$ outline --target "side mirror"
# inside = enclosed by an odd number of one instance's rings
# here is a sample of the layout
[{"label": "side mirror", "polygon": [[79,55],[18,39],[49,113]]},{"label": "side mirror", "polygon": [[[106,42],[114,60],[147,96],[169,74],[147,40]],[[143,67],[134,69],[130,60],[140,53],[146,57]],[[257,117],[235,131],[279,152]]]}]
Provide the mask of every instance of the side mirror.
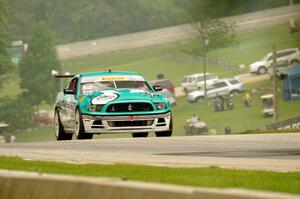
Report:
[{"label": "side mirror", "polygon": [[76,94],[76,91],[71,89],[64,89],[63,92],[65,94],[72,94],[72,95]]},{"label": "side mirror", "polygon": [[153,89],[157,92],[162,91],[162,87],[160,86],[153,86]]}]

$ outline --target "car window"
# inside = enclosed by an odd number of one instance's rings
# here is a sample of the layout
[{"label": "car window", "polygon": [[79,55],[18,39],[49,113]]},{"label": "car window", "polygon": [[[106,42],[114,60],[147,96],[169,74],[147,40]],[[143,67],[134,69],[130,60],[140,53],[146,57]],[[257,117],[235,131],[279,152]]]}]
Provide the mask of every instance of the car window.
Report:
[{"label": "car window", "polygon": [[204,81],[204,76],[198,76],[197,79],[198,82],[203,81]]},{"label": "car window", "polygon": [[234,85],[239,83],[239,81],[237,80],[229,80],[230,84]]},{"label": "car window", "polygon": [[72,80],[71,81],[69,84],[68,89],[70,89],[74,91],[78,90],[77,89],[77,87],[78,79],[76,78]]},{"label": "car window", "polygon": [[192,78],[189,78],[189,83],[193,83],[191,82],[195,81],[194,77],[190,77]]},{"label": "car window", "polygon": [[116,88],[126,88],[139,89],[143,89],[148,91],[152,91],[149,86],[145,81],[115,81]]},{"label": "car window", "polygon": [[182,81],[184,83],[188,81],[188,77],[184,77]]},{"label": "car window", "polygon": [[217,84],[216,82],[215,88],[220,88],[225,87],[228,85],[224,82],[218,82]]}]

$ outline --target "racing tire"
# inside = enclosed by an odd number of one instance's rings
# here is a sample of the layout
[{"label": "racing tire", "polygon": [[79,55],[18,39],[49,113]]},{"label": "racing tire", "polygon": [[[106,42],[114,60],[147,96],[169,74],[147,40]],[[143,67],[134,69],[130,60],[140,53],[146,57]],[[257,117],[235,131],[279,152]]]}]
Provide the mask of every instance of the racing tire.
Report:
[{"label": "racing tire", "polygon": [[171,115],[170,128],[169,129],[171,130],[165,131],[155,132],[157,138],[158,137],[170,137],[172,135],[173,129],[173,120]]},{"label": "racing tire", "polygon": [[267,68],[263,66],[262,66],[258,68],[258,74],[260,74],[261,75],[266,73],[267,72]]},{"label": "racing tire", "polygon": [[300,61],[298,60],[292,60],[291,63],[291,65],[294,65],[300,63]]},{"label": "racing tire", "polygon": [[93,134],[85,133],[84,127],[81,114],[79,109],[77,108],[76,112],[75,113],[75,135],[78,140],[83,139],[91,139],[93,138]]},{"label": "racing tire", "polygon": [[148,132],[143,132],[141,133],[132,133],[132,137],[135,138],[149,137],[148,136]]},{"label": "racing tire", "polygon": [[66,133],[63,128],[60,118],[59,114],[57,110],[55,110],[54,119],[54,126],[55,136],[57,141],[66,140],[71,140],[73,135],[74,134],[68,133]]}]

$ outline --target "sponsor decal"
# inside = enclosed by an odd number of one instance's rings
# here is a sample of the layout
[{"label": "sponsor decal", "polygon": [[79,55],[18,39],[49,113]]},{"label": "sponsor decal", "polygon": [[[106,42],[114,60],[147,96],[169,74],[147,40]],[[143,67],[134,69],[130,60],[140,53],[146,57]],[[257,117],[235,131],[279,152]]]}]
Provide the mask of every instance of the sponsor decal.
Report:
[{"label": "sponsor decal", "polygon": [[104,91],[103,94],[92,99],[92,104],[97,105],[103,105],[108,103],[109,102],[114,100],[118,98],[118,95],[111,91]]},{"label": "sponsor decal", "polygon": [[81,97],[79,99],[80,102],[84,101],[84,99],[85,98]]},{"label": "sponsor decal", "polygon": [[129,76],[123,75],[125,76],[98,76],[86,77],[82,77],[81,82],[84,83],[90,82],[113,81],[145,81],[143,77],[141,76],[135,75]]}]

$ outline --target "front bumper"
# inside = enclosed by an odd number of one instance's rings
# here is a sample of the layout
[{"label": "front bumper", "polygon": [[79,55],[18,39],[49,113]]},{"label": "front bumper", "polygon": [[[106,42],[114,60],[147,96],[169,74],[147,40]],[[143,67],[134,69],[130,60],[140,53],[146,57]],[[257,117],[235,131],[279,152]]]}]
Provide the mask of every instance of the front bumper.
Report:
[{"label": "front bumper", "polygon": [[157,132],[162,131],[166,131],[170,130],[171,112],[162,114],[146,115],[132,115],[110,116],[84,115],[82,115],[82,118],[86,134],[87,133],[101,133],[105,134],[114,133],[125,133],[146,132],[153,131]]}]

